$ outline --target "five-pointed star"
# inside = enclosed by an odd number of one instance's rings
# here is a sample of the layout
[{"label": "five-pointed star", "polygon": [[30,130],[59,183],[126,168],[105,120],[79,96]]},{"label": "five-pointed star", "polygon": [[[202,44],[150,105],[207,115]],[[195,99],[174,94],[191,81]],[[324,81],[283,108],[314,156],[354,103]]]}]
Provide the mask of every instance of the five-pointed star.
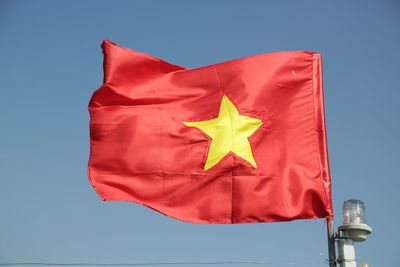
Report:
[{"label": "five-pointed star", "polygon": [[195,122],[183,122],[185,125],[198,128],[208,135],[212,139],[204,169],[207,170],[214,166],[219,162],[230,152],[234,153],[250,163],[254,168],[258,167],[254,159],[248,137],[252,135],[262,124],[262,120],[240,115],[233,103],[232,103],[225,94],[222,99],[218,117],[210,120]]}]

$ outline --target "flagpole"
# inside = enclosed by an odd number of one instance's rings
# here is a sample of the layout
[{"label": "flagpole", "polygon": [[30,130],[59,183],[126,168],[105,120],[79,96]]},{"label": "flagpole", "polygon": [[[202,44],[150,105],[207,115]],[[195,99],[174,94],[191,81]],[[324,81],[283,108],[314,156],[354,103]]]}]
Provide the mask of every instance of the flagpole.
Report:
[{"label": "flagpole", "polygon": [[327,221],[327,227],[328,245],[328,255],[329,253],[328,261],[329,267],[336,267],[336,260],[335,241],[335,237],[333,221],[332,220],[328,218]]}]

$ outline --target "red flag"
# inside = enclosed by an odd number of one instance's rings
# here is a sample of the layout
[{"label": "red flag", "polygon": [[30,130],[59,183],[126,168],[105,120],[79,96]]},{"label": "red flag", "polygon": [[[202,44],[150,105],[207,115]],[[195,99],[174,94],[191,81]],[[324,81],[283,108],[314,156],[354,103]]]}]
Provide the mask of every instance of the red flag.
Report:
[{"label": "red flag", "polygon": [[310,52],[281,52],[254,56],[195,69],[188,69],[168,63],[157,58],[120,47],[108,41],[103,42],[105,82],[93,95],[89,105],[90,117],[91,150],[89,164],[89,177],[93,186],[103,200],[129,201],[142,204],[169,216],[185,221],[199,223],[242,223],[283,221],[329,217],[333,216],[324,116],[321,63],[320,53]]}]

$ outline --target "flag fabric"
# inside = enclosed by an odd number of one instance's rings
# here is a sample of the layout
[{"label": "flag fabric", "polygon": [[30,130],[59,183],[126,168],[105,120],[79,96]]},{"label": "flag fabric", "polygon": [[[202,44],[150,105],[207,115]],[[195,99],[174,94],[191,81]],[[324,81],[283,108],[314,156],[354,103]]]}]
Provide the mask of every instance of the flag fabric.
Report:
[{"label": "flag fabric", "polygon": [[90,146],[89,175],[90,182],[103,200],[126,201],[138,203],[180,220],[197,223],[245,223],[287,221],[299,219],[331,218],[333,215],[324,113],[321,62],[321,54],[313,52],[279,52],[254,56],[194,69],[189,69],[168,63],[155,57],[118,46],[105,40],[102,46],[104,55],[104,83],[93,95],[89,104],[90,120]]}]

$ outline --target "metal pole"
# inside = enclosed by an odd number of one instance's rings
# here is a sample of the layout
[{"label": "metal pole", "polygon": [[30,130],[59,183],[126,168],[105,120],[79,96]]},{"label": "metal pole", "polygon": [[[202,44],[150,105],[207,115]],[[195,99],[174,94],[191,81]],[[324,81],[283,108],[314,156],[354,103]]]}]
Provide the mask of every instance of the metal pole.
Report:
[{"label": "metal pole", "polygon": [[356,259],[355,254],[355,248],[353,242],[353,240],[348,238],[339,238],[337,242],[338,246],[339,257],[338,261],[340,262],[340,267],[357,267]]},{"label": "metal pole", "polygon": [[328,245],[328,249],[329,257],[328,259],[329,267],[336,267],[336,258],[335,241],[335,237],[333,221],[328,219],[327,220],[327,227]]}]

